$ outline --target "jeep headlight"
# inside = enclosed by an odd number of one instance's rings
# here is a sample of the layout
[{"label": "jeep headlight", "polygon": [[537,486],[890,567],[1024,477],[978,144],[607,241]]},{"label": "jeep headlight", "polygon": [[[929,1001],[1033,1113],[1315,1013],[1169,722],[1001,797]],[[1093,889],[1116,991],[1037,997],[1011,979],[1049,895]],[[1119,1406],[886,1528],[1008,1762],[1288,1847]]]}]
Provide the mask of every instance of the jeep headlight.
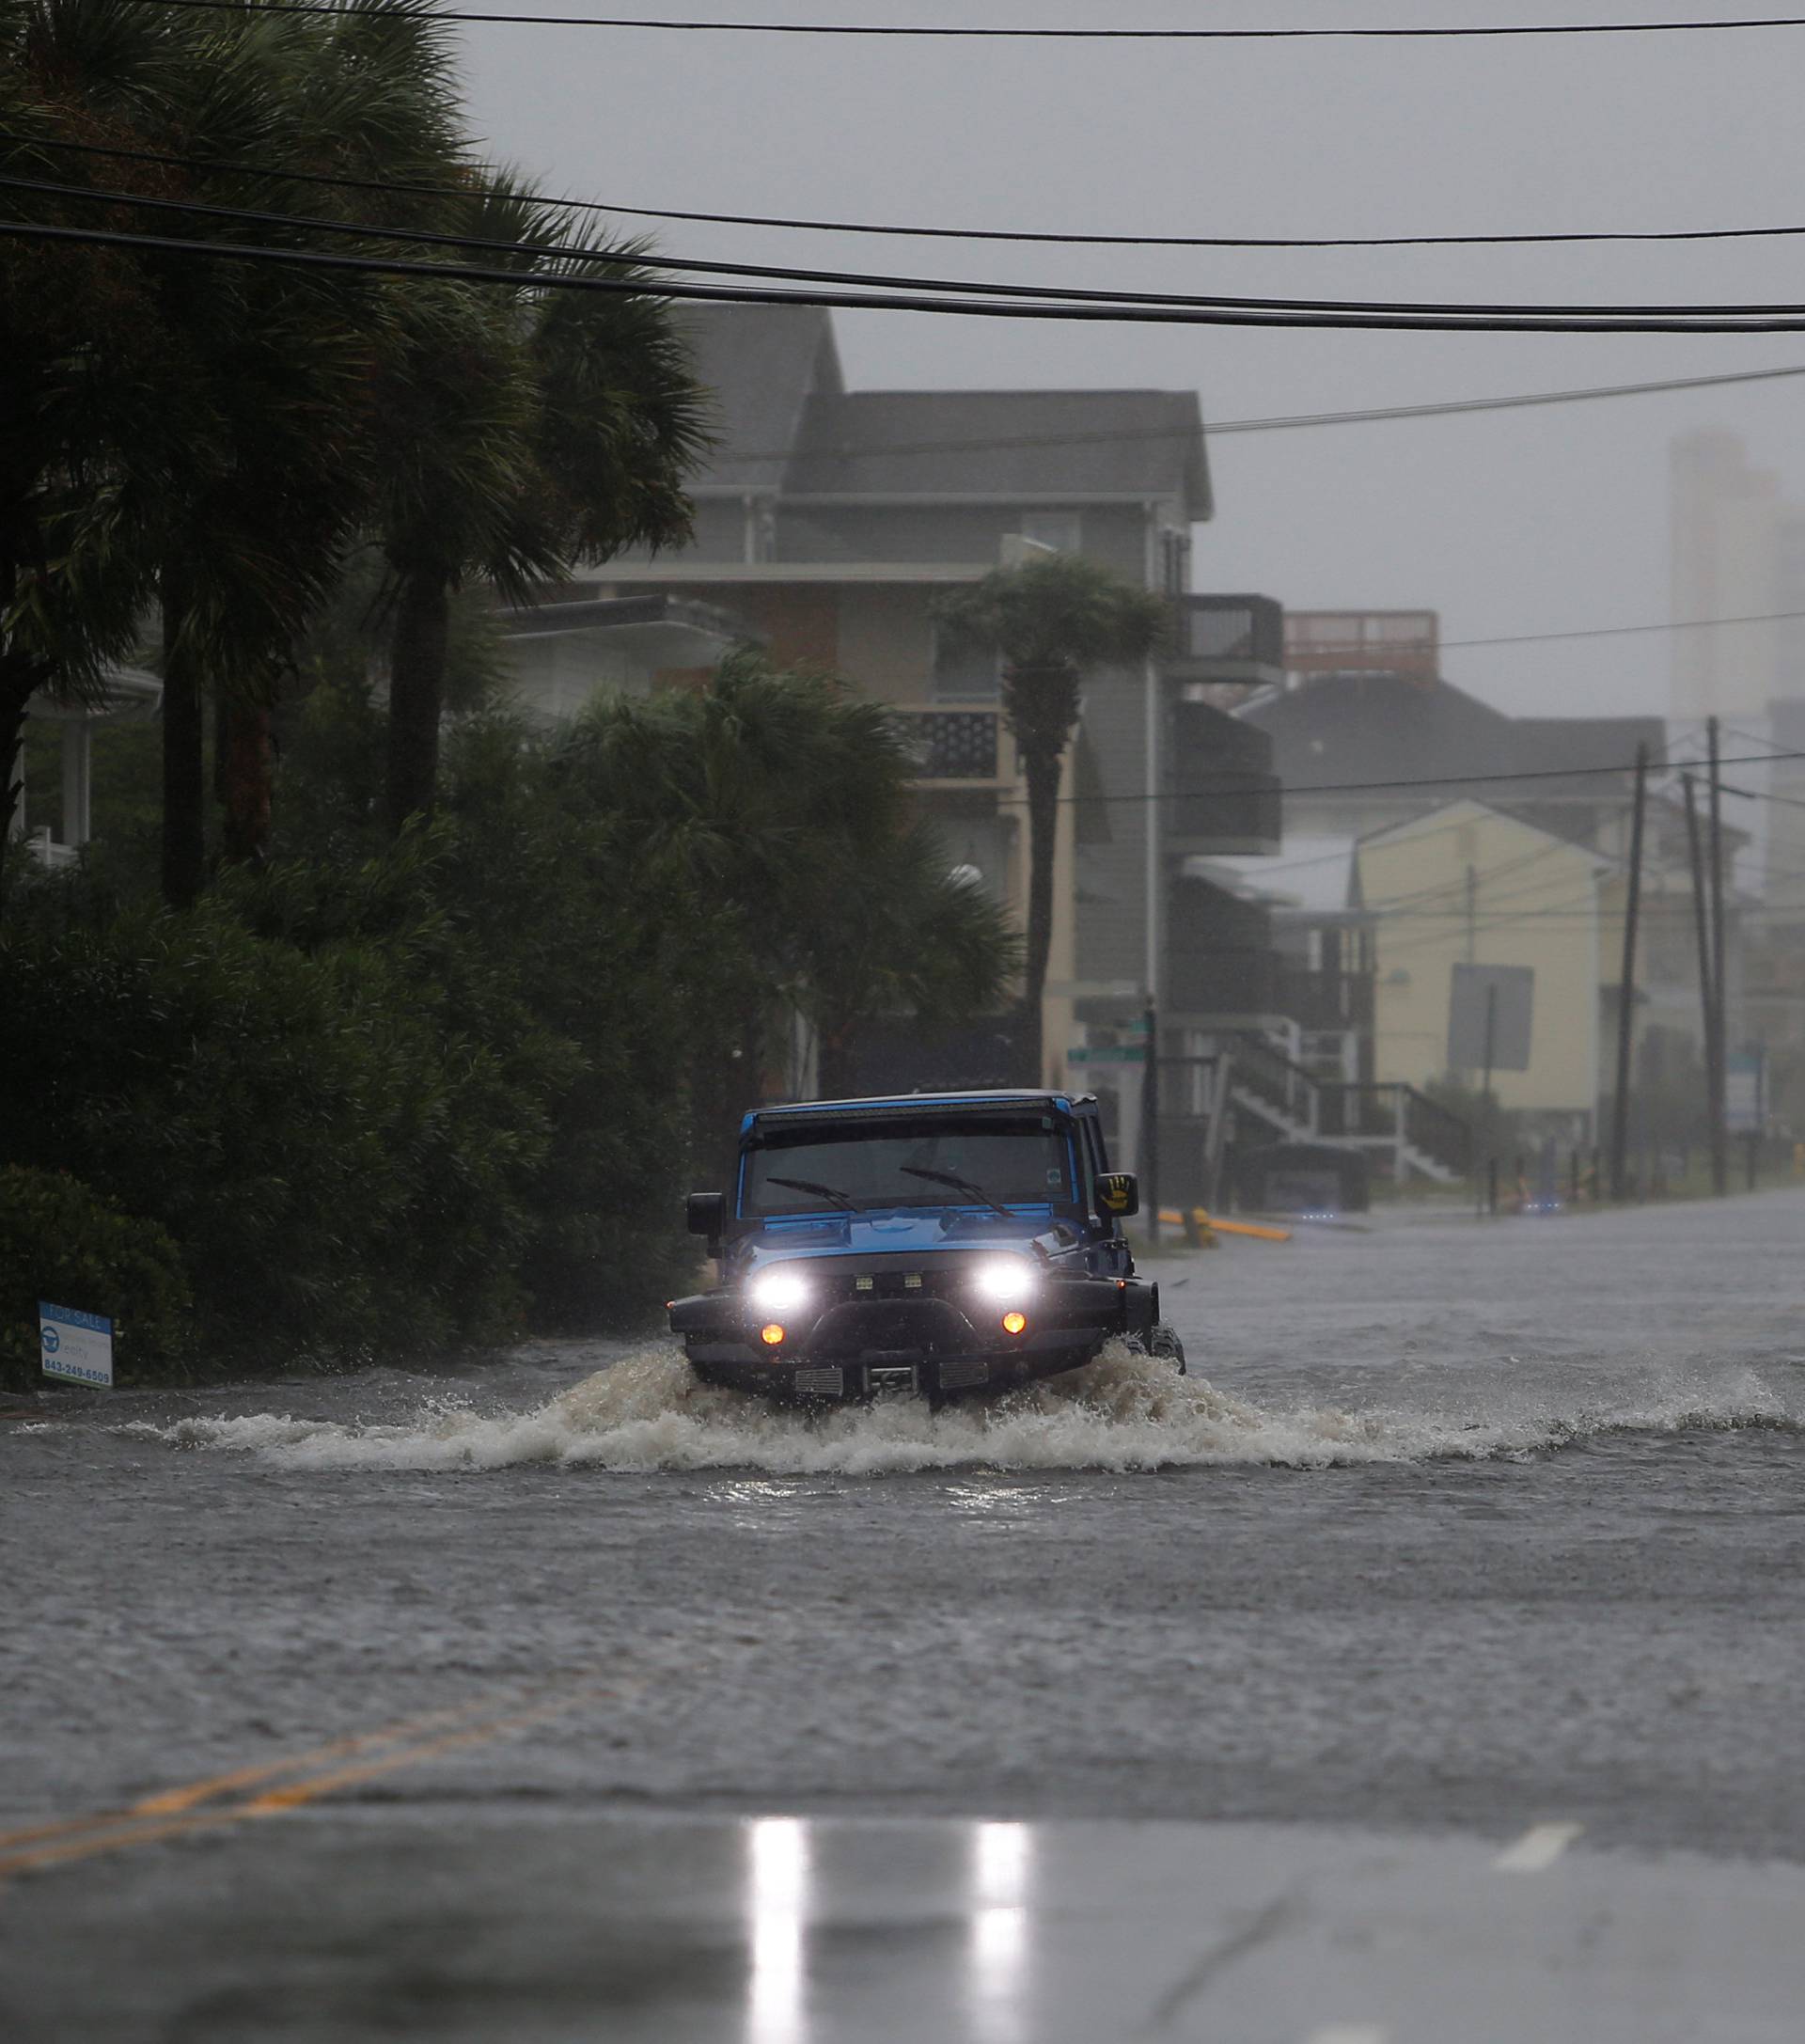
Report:
[{"label": "jeep headlight", "polygon": [[780,1269],[771,1269],[753,1278],[748,1287],[748,1300],[761,1313],[780,1314],[791,1312],[804,1303],[808,1295],[808,1286],[801,1274]]},{"label": "jeep headlight", "polygon": [[986,1262],[979,1267],[975,1275],[976,1287],[983,1297],[999,1304],[1010,1304],[1028,1298],[1035,1289],[1036,1279],[1033,1266],[1022,1258],[1009,1257]]}]

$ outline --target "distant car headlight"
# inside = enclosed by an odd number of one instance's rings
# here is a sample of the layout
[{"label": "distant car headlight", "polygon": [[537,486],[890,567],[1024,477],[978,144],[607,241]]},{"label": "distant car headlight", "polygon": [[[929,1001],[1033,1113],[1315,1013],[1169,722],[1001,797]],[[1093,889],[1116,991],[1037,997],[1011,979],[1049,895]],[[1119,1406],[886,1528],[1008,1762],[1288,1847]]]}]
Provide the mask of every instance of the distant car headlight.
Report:
[{"label": "distant car headlight", "polygon": [[777,1314],[792,1312],[806,1301],[808,1290],[806,1281],[796,1273],[774,1269],[753,1279],[748,1288],[749,1301],[760,1313]]},{"label": "distant car headlight", "polygon": [[986,1298],[1005,1304],[1028,1298],[1036,1287],[1033,1266],[1022,1259],[1011,1257],[987,1263],[980,1266],[975,1275],[976,1287]]}]

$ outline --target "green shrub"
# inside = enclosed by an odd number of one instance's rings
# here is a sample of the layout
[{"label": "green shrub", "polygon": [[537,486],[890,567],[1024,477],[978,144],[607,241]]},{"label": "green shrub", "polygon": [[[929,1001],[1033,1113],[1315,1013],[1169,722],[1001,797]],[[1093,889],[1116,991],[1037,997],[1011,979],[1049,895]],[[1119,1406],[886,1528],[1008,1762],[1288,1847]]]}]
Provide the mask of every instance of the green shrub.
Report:
[{"label": "green shrub", "polygon": [[126,1213],[115,1203],[68,1173],[16,1167],[0,1167],[0,1385],[18,1390],[41,1384],[38,1307],[40,1300],[80,1308],[116,1320],[115,1364],[118,1380],[127,1384],[188,1374],[192,1354],[190,1294],[176,1245],[162,1227]]},{"label": "green shrub", "polygon": [[57,888],[23,891],[8,931],[6,1001],[0,1001],[0,1160],[48,1168],[78,1156],[86,1180],[133,1212],[160,1221],[180,1243],[207,1344],[243,1370],[305,1353],[337,1362],[511,1331],[523,1302],[513,1271],[529,1220],[520,1199],[546,1144],[542,1085],[521,1079],[522,1052],[446,1029],[429,986],[409,969],[408,948],[337,943],[315,955],[243,928],[228,889],[187,915],[133,910],[89,921],[69,918]]}]

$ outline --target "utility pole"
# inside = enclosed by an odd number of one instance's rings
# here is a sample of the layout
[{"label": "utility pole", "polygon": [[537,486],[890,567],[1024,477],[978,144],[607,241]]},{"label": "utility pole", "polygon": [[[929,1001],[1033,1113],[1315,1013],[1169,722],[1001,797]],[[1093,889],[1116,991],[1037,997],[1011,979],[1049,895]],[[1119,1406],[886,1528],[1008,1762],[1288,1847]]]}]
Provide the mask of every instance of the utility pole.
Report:
[{"label": "utility pole", "polygon": [[1611,1198],[1622,1202],[1627,1194],[1627,1140],[1631,1066],[1633,1051],[1636,958],[1640,913],[1641,875],[1649,749],[1646,743],[1639,745],[1636,758],[1629,862],[1626,890],[1610,1164]]},{"label": "utility pole", "polygon": [[1724,1197],[1729,1187],[1726,1119],[1727,1021],[1725,983],[1725,939],[1721,821],[1720,739],[1719,721],[1715,715],[1707,720],[1709,774],[1709,841],[1711,894],[1712,986],[1715,1013],[1713,1080],[1711,1097],[1711,1153],[1714,1194]]},{"label": "utility pole", "polygon": [[1703,853],[1693,777],[1687,772],[1683,780],[1701,992],[1703,1052],[1706,1074],[1707,1116],[1715,1118],[1716,1036],[1718,1014],[1713,986],[1712,959],[1706,904],[1706,887]]},{"label": "utility pole", "polygon": [[1156,1245],[1159,1239],[1159,1046],[1156,1008],[1150,999],[1143,1015],[1144,1055],[1140,1142],[1140,1171],[1141,1191],[1146,1208],[1149,1245]]}]

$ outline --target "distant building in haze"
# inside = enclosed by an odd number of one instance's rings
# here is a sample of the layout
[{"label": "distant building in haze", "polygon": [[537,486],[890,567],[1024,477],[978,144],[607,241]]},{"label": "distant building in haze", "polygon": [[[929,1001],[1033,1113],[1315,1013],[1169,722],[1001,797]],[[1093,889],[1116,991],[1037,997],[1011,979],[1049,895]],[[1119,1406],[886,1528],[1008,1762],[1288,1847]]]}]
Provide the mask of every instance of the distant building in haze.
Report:
[{"label": "distant building in haze", "polygon": [[[1805,613],[1805,507],[1785,501],[1777,473],[1750,465],[1743,440],[1729,432],[1708,428],[1681,436],[1672,444],[1670,474],[1670,617],[1687,628],[1671,634],[1671,709],[1675,720],[1761,716],[1774,701],[1805,698],[1805,616],[1786,618],[1785,612]],[[1761,621],[1704,627],[1698,621],[1744,618]]]}]

